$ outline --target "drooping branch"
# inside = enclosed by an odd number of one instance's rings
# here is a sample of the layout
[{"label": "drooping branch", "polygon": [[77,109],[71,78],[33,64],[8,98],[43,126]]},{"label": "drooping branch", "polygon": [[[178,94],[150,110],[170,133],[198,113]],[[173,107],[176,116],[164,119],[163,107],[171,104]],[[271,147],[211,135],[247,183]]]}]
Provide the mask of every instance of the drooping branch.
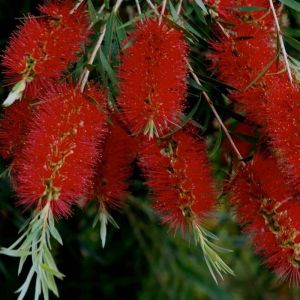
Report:
[{"label": "drooping branch", "polygon": [[276,11],[274,7],[273,0],[269,0],[271,10],[273,15],[276,28],[281,50],[286,67],[287,73],[291,84],[293,85],[293,79],[291,69],[288,60],[288,56],[286,51],[280,26],[276,13]]},{"label": "drooping branch", "polygon": [[[90,65],[92,65],[99,50],[101,46],[105,36],[107,28],[107,26],[105,23],[102,27],[100,36],[99,37],[95,46],[94,47],[90,57],[87,64]],[[81,92],[83,92],[87,83],[90,72],[90,70],[86,67],[83,71],[80,77],[79,84]],[[118,0],[115,5],[112,12],[115,14],[118,10],[123,0]]]},{"label": "drooping branch", "polygon": [[179,15],[181,11],[183,0],[180,0],[177,8],[177,15]]},{"label": "drooping branch", "polygon": [[139,1],[140,0],[135,0],[135,1],[137,8],[138,13],[141,17],[142,13],[141,8]]},{"label": "drooping branch", "polygon": [[[243,162],[243,158],[240,152],[234,142],[229,132],[214,106],[213,102],[212,101],[206,92],[204,90],[201,92],[207,102],[213,113],[218,122],[225,134],[232,147],[238,158],[242,163],[242,164],[246,164]],[[195,73],[191,65],[188,62],[188,67],[192,76],[197,84],[202,87],[202,85],[198,77]]]},{"label": "drooping branch", "polygon": [[162,4],[162,7],[159,19],[159,24],[161,24],[163,16],[164,16],[165,11],[167,3],[167,0],[164,0]]},{"label": "drooping branch", "polygon": [[77,3],[70,12],[71,15],[78,9],[85,0],[79,0]]},{"label": "drooping branch", "polygon": [[160,15],[156,7],[152,2],[151,0],[146,0],[146,1],[151,8],[152,8],[154,12],[158,17]]}]

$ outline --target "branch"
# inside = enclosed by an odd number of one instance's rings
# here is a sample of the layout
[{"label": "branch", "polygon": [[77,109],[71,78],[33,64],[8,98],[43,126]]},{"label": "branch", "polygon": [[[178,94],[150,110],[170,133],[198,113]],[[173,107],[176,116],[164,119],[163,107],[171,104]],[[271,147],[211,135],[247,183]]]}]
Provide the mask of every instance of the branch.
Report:
[{"label": "branch", "polygon": [[137,8],[138,13],[141,17],[142,13],[140,5],[139,0],[135,0]]},{"label": "branch", "polygon": [[162,8],[159,19],[159,26],[161,24],[163,16],[164,15],[167,3],[167,0],[163,0]]},{"label": "branch", "polygon": [[[204,91],[202,91],[202,93],[204,97],[211,109],[213,113],[224,132],[232,147],[238,158],[242,163],[244,166],[243,158],[237,147],[234,142],[227,129],[221,118],[215,108],[213,103],[206,92]],[[197,84],[202,87],[202,85],[198,77],[195,73],[190,64],[187,62],[190,72]]]},{"label": "branch", "polygon": [[[105,7],[105,4],[102,4],[102,5],[97,12],[99,15],[102,13]],[[88,29],[90,30],[90,28],[91,30],[94,24],[92,21]]]},{"label": "branch", "polygon": [[[103,41],[106,31],[107,27],[106,23],[105,25],[103,25],[101,34],[100,35],[96,44],[88,61],[88,65],[92,65],[99,50]],[[83,92],[87,83],[90,72],[86,66],[80,77],[80,79],[78,83],[80,86],[80,91]],[[113,13],[116,13],[118,10],[123,0],[117,0],[117,1],[113,9]]]},{"label": "branch", "polygon": [[157,9],[154,5],[151,0],[146,0],[146,1],[150,7],[154,10],[155,14],[158,16],[160,15]]},{"label": "branch", "polygon": [[[95,46],[91,55],[88,61],[88,65],[92,65],[97,54],[97,53],[99,50],[103,41],[106,31],[107,28],[106,23],[101,29],[102,31]],[[85,68],[80,77],[79,83],[80,87],[80,91],[83,92],[89,77],[90,71],[86,68]]]},{"label": "branch", "polygon": [[52,291],[58,298],[58,289],[55,279],[64,279],[64,276],[58,269],[51,252],[51,239],[53,238],[62,245],[62,240],[55,226],[53,215],[49,201],[42,210],[35,212],[31,218],[24,224],[28,224],[21,230],[22,234],[17,241],[7,248],[1,248],[0,253],[6,255],[20,258],[19,263],[18,274],[20,274],[27,259],[32,261],[31,267],[22,286],[16,291],[19,293],[18,300],[23,300],[28,290],[29,286],[34,280],[35,276],[35,295],[34,299],[38,299],[42,293],[44,299],[49,299],[49,291]]},{"label": "branch", "polygon": [[180,0],[178,6],[177,11],[177,15],[180,15],[181,10],[182,6],[183,0]]},{"label": "branch", "polygon": [[277,32],[280,45],[283,56],[286,66],[289,79],[291,84],[293,85],[293,81],[291,69],[288,60],[288,58],[284,43],[279,23],[277,17],[273,2],[273,0],[269,0],[270,6],[274,19]]},{"label": "branch", "polygon": [[70,12],[71,15],[76,11],[85,0],[79,0],[72,10]]},{"label": "branch", "polygon": [[222,32],[225,36],[225,37],[229,39],[230,37],[228,33],[221,23],[218,21],[216,21],[216,23]]}]

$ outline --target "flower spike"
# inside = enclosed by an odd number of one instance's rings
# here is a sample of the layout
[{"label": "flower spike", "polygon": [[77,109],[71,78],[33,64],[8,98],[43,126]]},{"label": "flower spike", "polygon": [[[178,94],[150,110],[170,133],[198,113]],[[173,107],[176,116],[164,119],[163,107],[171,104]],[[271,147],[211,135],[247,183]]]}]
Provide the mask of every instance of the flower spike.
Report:
[{"label": "flower spike", "polygon": [[299,199],[295,198],[292,186],[287,183],[286,179],[278,167],[277,162],[272,155],[258,153],[250,163],[245,168],[241,167],[230,185],[230,200],[235,207],[240,224],[244,226],[246,232],[251,234],[257,253],[264,257],[266,265],[274,270],[284,280],[288,280],[292,285],[297,285],[300,280],[300,255],[299,251],[300,247],[300,224],[299,220],[300,206]]},{"label": "flower spike", "polygon": [[[21,152],[14,160],[15,171],[14,180],[16,191],[20,199],[20,203],[40,208],[42,208],[49,200],[55,217],[69,215],[71,204],[75,203],[80,196],[85,194],[89,189],[94,172],[93,167],[98,157],[97,144],[104,131],[105,113],[95,105],[89,102],[89,98],[82,94],[70,84],[55,85],[45,96],[43,102],[38,108]],[[102,102],[103,96],[102,92],[98,92],[98,97]],[[94,98],[95,92],[91,91],[86,94],[92,93]]]},{"label": "flower spike", "polygon": [[163,135],[169,132],[171,127],[180,122],[179,116],[183,111],[187,87],[186,81],[187,69],[186,63],[187,51],[187,46],[182,33],[165,22],[160,23],[155,19],[150,19],[138,24],[136,30],[129,36],[128,43],[133,43],[129,47],[123,50],[119,74],[120,82],[120,92],[117,101],[120,107],[123,120],[132,133],[136,135],[143,133],[149,136],[149,139]]},{"label": "flower spike", "polygon": [[214,203],[214,192],[210,169],[208,164],[205,147],[202,141],[188,133],[179,131],[167,140],[161,141],[157,141],[153,140],[142,146],[139,152],[140,158],[140,164],[147,180],[146,183],[153,192],[155,203],[155,208],[162,214],[163,222],[167,223],[172,230],[189,231],[193,236],[196,244],[200,244],[207,265],[215,281],[217,282],[217,273],[222,278],[221,273],[230,274],[235,274],[216,253],[220,250],[226,250],[217,246],[209,240],[212,235],[202,227],[203,220],[212,210]]}]

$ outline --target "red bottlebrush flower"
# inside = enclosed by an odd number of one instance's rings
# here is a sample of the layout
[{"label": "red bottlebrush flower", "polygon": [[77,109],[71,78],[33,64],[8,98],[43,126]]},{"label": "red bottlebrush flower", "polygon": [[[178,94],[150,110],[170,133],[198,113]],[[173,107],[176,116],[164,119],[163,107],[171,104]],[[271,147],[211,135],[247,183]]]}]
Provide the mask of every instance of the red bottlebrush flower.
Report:
[{"label": "red bottlebrush flower", "polygon": [[11,158],[19,151],[22,146],[32,115],[32,110],[27,99],[23,99],[23,101],[17,102],[14,106],[6,108],[4,112],[3,117],[0,121],[0,155],[5,159]]},{"label": "red bottlebrush flower", "polygon": [[[70,206],[90,188],[92,176],[94,175],[93,168],[97,160],[97,143],[103,132],[105,113],[89,102],[88,98],[72,86],[66,84],[56,86],[44,97],[44,101],[38,108],[24,146],[21,152],[15,160],[15,188],[21,203],[41,208],[49,202],[55,216],[64,216],[70,214]],[[98,97],[102,103],[104,102],[102,93],[98,93]]]},{"label": "red bottlebrush flower", "polygon": [[235,91],[230,94],[230,99],[234,101],[236,111],[242,111],[247,113],[247,117],[253,122],[260,125],[265,125],[266,117],[266,113],[267,101],[265,93],[264,82],[265,78],[263,78],[261,82],[257,85],[255,85],[248,89],[243,91]]},{"label": "red bottlebrush flower", "polygon": [[271,137],[271,142],[273,146],[279,150],[279,154],[285,170],[293,178],[298,189],[300,185],[300,163],[299,159],[300,151],[300,138],[299,134],[300,126],[299,122],[300,110],[299,99],[300,101],[300,87],[296,84],[292,86],[286,74],[282,74],[270,78],[266,88],[266,96],[268,100],[267,113],[267,121],[266,130]]},{"label": "red bottlebrush flower", "polygon": [[179,122],[179,115],[182,111],[183,107],[183,101],[186,95],[187,86],[185,81],[187,73],[186,63],[187,51],[187,45],[184,40],[182,33],[164,22],[160,25],[157,20],[147,20],[142,23],[139,23],[137,29],[130,35],[129,40],[134,44],[123,51],[119,76],[120,78],[120,94],[118,98],[118,103],[123,114],[123,119],[132,133],[137,134],[141,132],[148,133],[151,138],[154,134],[158,136],[167,132],[169,128]]},{"label": "red bottlebrush flower", "polygon": [[223,38],[219,41],[213,42],[212,45],[216,52],[208,56],[213,60],[213,66],[217,66],[220,79],[237,89],[243,91],[252,81],[256,79],[262,70],[273,62],[267,71],[272,72],[277,69],[275,61],[276,55],[276,49],[273,44],[273,39],[266,35],[265,37],[260,39],[255,36],[249,36],[244,39],[240,36],[231,39]]},{"label": "red bottlebrush flower", "polygon": [[162,213],[164,222],[168,223],[172,229],[176,230],[179,228],[184,229],[187,225],[191,225],[195,218],[201,220],[205,214],[211,212],[214,202],[214,193],[210,167],[207,160],[205,146],[201,140],[183,132],[177,132],[171,139],[158,142],[152,141],[140,150],[140,164],[147,179],[147,184],[153,191],[155,198],[155,206],[158,211]]},{"label": "red bottlebrush flower", "polygon": [[18,99],[22,98],[23,91],[29,89],[36,94],[40,88],[47,84],[49,80],[55,79],[59,78],[70,63],[75,62],[83,44],[87,42],[88,30],[89,25],[86,12],[83,8],[79,8],[73,15],[69,14],[72,7],[72,1],[58,2],[51,2],[39,9],[45,14],[48,14],[48,18],[40,19],[35,19],[31,17],[26,18],[22,26],[20,26],[18,31],[13,34],[4,55],[2,63],[5,69],[4,73],[7,77],[9,83],[19,83],[19,85],[15,86],[4,105],[8,106]]},{"label": "red bottlebrush flower", "polygon": [[234,34],[229,38],[222,36],[220,41],[211,42],[215,51],[216,52],[208,56],[213,60],[214,66],[218,67],[218,73],[221,79],[235,88],[243,91],[253,80],[257,78],[261,71],[268,66],[267,72],[275,72],[277,67],[275,62],[276,54],[276,45],[270,33],[261,27],[250,25],[246,23],[232,28]]},{"label": "red bottlebrush flower", "polygon": [[272,157],[268,155],[257,154],[252,163],[245,168],[240,168],[232,182],[230,188],[230,199],[232,204],[236,206],[238,218],[241,224],[246,227],[245,231],[251,233],[257,252],[265,257],[265,261],[268,266],[273,269],[283,278],[295,282],[300,281],[299,262],[300,258],[298,253],[300,237],[300,224],[299,220],[300,204],[299,200],[294,200],[292,196],[293,192],[278,168],[276,160]]},{"label": "red bottlebrush flower", "polygon": [[49,47],[50,55],[61,59],[67,65],[77,60],[78,53],[82,52],[83,47],[87,42],[87,38],[90,33],[88,13],[85,5],[80,6],[72,15],[70,12],[74,5],[74,1],[70,0],[57,0],[48,3],[40,7],[41,13],[47,15],[47,24],[52,37],[52,47]]},{"label": "red bottlebrush flower", "polygon": [[[233,25],[228,32],[228,36],[222,34],[219,41],[211,42],[215,51],[207,56],[212,60],[212,67],[216,68],[219,79],[236,89],[231,95],[231,99],[238,103],[239,108],[247,112],[248,117],[260,124],[264,124],[266,100],[265,95],[265,82],[271,74],[279,72],[282,68],[282,64],[278,64],[277,58],[278,56],[276,42],[275,27],[272,14],[266,14],[264,10],[249,12],[245,12],[240,10],[235,1],[222,1],[216,4],[217,10],[224,21]],[[258,6],[264,8],[269,9],[269,1],[265,0],[255,0],[251,1],[240,1],[238,6]]]},{"label": "red bottlebrush flower", "polygon": [[[236,0],[223,0],[219,1],[213,0],[205,0],[204,2],[212,8],[216,12],[218,17],[227,23],[237,25],[242,25],[247,22],[249,25],[254,24],[258,24],[262,27],[269,27],[273,25],[273,15],[265,12],[270,8],[269,0],[241,0],[237,2]],[[259,7],[263,9],[251,11],[247,11],[240,9],[243,7]]]},{"label": "red bottlebrush flower", "polygon": [[9,79],[13,83],[17,82],[23,79],[30,83],[35,77],[35,82],[37,85],[42,81],[46,79],[59,77],[60,73],[63,68],[59,59],[47,57],[47,45],[49,41],[49,34],[45,22],[29,17],[25,19],[25,20],[22,26],[20,26],[18,31],[11,36],[9,45],[5,52],[2,63],[5,69],[4,73]]},{"label": "red bottlebrush flower", "polygon": [[[247,112],[248,116],[255,122],[260,124],[264,124],[266,103],[265,90],[264,88],[266,79],[271,73],[275,73],[279,71],[279,67],[276,63],[275,59],[277,55],[275,47],[273,47],[271,40],[267,34],[265,39],[261,39],[254,37],[245,40],[236,38],[229,39],[225,38],[213,43],[215,53],[208,55],[213,62],[213,67],[217,69],[218,78],[236,89],[229,97],[238,104],[239,108]],[[265,70],[263,74],[261,72]]]},{"label": "red bottlebrush flower", "polygon": [[102,158],[97,167],[94,182],[94,194],[101,203],[106,206],[115,207],[120,205],[120,201],[124,199],[128,185],[127,181],[132,172],[132,168],[131,164],[136,157],[137,147],[135,139],[131,137],[118,125],[113,125],[105,141],[104,149]]}]

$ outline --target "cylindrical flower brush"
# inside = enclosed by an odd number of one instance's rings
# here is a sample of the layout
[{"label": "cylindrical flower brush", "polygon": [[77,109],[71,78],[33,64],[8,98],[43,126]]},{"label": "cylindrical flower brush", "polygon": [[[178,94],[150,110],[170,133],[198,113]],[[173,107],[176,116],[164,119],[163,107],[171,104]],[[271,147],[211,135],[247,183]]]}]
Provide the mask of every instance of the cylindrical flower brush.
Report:
[{"label": "cylindrical flower brush", "polygon": [[20,203],[29,206],[34,207],[35,211],[24,227],[22,236],[11,247],[2,249],[1,253],[13,256],[20,257],[19,273],[21,271],[24,263],[29,256],[32,260],[32,265],[25,282],[18,291],[20,294],[18,300],[23,299],[32,280],[34,275],[36,276],[36,290],[35,294],[36,300],[42,292],[44,297],[48,299],[49,290],[58,296],[55,278],[63,279],[63,275],[58,270],[51,253],[51,236],[62,244],[62,240],[55,226],[55,218],[69,216],[72,205],[91,188],[95,165],[98,158],[97,144],[103,133],[105,114],[98,106],[90,102],[91,99],[103,103],[103,92],[97,92],[92,88],[83,95],[79,90],[68,84],[55,85],[45,96],[35,113],[22,147],[14,159],[13,178],[15,188]]},{"label": "cylindrical flower brush", "polygon": [[267,265],[276,271],[281,278],[289,280],[292,284],[297,284],[300,279],[300,255],[299,251],[300,243],[300,223],[299,219],[300,207],[299,199],[295,199],[292,187],[288,183],[279,169],[276,160],[271,155],[258,153],[248,165],[239,169],[235,177],[230,184],[230,199],[236,210],[239,222],[245,227],[245,231],[251,234],[257,252],[263,256]]},{"label": "cylindrical flower brush", "polygon": [[54,1],[40,7],[41,12],[44,14],[44,18],[36,18],[32,16],[27,17],[17,31],[11,37],[10,42],[3,56],[2,64],[5,69],[4,73],[7,77],[8,83],[14,84],[11,92],[2,105],[9,106],[16,100],[22,98],[23,94],[30,93],[30,96],[38,96],[39,89],[47,85],[49,81],[59,78],[63,73],[70,63],[75,62],[77,57],[78,53],[82,51],[82,46],[86,43],[89,32],[88,28],[89,26],[87,15],[84,7],[80,8],[71,16],[70,11],[73,5],[73,1],[65,0],[67,1]]},{"label": "cylindrical flower brush", "polygon": [[216,253],[218,249],[212,242],[208,240],[207,231],[202,228],[202,222],[212,211],[214,204],[215,196],[211,172],[208,162],[205,146],[202,140],[185,132],[179,131],[168,139],[159,141],[153,140],[141,146],[139,151],[141,167],[146,178],[146,183],[153,192],[155,207],[162,215],[163,221],[169,225],[172,230],[190,231],[194,234],[195,242],[200,244],[207,264],[211,272],[214,279],[216,280],[215,272],[222,277],[221,272],[233,274],[233,272]]},{"label": "cylindrical flower brush", "polygon": [[121,64],[119,74],[120,81],[119,88],[120,89],[117,101],[120,107],[123,120],[133,134],[138,134],[143,133],[149,135],[149,138],[161,136],[172,129],[177,126],[180,120],[179,115],[182,113],[187,86],[186,81],[187,69],[186,65],[187,51],[187,45],[184,40],[182,32],[174,28],[166,22],[159,23],[157,19],[150,19],[138,24],[136,29],[129,37],[121,58]]}]

